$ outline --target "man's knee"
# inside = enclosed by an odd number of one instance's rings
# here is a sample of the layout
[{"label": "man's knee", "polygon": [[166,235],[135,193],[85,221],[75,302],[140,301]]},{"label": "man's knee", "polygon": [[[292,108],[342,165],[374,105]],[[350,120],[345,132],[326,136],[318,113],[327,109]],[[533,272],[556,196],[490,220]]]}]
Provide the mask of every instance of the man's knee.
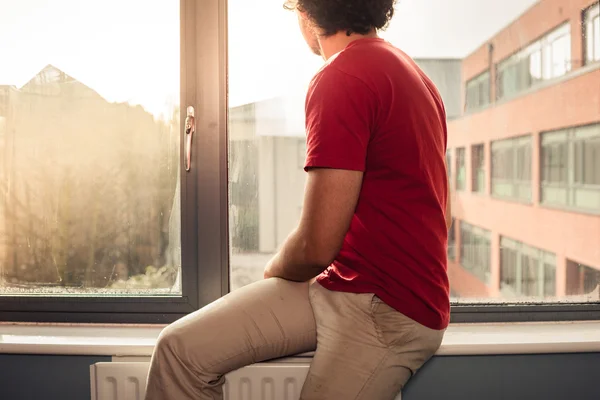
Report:
[{"label": "man's knee", "polygon": [[168,357],[175,356],[179,359],[181,359],[180,355],[186,355],[185,346],[185,341],[175,325],[173,324],[164,328],[159,335],[156,343],[154,352],[162,357]]},{"label": "man's knee", "polygon": [[166,358],[171,359],[169,363],[179,365],[192,372],[199,375],[210,374],[210,369],[206,362],[212,359],[215,348],[201,338],[202,329],[196,330],[198,324],[194,325],[193,329],[187,324],[178,321],[163,329],[157,340],[155,352],[159,358]]}]

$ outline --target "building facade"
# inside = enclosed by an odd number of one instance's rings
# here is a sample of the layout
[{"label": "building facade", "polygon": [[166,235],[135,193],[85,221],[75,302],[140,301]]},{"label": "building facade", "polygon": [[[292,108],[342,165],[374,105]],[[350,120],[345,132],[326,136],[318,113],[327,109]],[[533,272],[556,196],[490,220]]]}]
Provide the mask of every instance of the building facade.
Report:
[{"label": "building facade", "polygon": [[597,300],[600,277],[600,23],[598,2],[591,0],[541,0],[462,61],[463,116],[449,122],[448,159],[452,191],[454,224],[450,235],[449,256],[449,272],[453,294],[459,298],[480,299],[500,298],[525,299],[588,295]]}]

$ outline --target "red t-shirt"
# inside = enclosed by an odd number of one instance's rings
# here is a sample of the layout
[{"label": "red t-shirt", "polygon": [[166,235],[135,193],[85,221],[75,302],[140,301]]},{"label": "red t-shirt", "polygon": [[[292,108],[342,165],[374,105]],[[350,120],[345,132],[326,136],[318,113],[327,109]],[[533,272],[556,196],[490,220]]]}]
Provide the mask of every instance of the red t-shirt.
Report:
[{"label": "red t-shirt", "polygon": [[374,293],[390,306],[419,323],[433,329],[445,329],[449,322],[450,309],[447,270],[447,230],[445,220],[447,196],[447,179],[445,163],[447,131],[443,102],[433,83],[407,55],[383,39],[358,39],[329,60],[313,79],[306,98],[307,170],[318,167],[364,171],[364,178],[356,210],[340,252],[331,266],[318,277],[320,284],[330,290],[357,293]]}]

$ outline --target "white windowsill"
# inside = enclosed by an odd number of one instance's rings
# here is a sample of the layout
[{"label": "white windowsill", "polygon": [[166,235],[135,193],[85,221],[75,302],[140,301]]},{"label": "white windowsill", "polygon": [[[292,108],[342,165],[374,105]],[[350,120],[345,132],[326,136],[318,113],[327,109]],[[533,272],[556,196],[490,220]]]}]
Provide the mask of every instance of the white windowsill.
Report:
[{"label": "white windowsill", "polygon": [[[474,324],[453,324],[448,329],[438,355],[526,354],[593,352],[600,352],[600,321],[584,322],[534,323]],[[157,337],[162,327],[154,326],[114,326],[27,324],[17,324],[1,323],[0,328],[0,354],[96,355],[118,357],[147,357],[151,355]],[[301,356],[310,357],[311,352]]]}]

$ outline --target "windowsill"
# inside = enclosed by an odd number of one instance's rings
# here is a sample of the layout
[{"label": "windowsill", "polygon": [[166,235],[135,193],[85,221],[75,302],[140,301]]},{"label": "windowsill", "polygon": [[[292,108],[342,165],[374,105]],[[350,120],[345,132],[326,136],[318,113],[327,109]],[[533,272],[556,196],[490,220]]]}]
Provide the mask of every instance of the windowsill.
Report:
[{"label": "windowsill", "polygon": [[[509,323],[499,324],[452,324],[448,329],[438,355],[530,354],[555,353],[600,352],[600,321],[580,322]],[[95,355],[119,357],[149,357],[163,326],[69,325],[35,324],[12,324],[2,323],[0,327],[0,353],[25,354],[78,355]],[[305,353],[303,357],[311,357],[313,353]]]}]

